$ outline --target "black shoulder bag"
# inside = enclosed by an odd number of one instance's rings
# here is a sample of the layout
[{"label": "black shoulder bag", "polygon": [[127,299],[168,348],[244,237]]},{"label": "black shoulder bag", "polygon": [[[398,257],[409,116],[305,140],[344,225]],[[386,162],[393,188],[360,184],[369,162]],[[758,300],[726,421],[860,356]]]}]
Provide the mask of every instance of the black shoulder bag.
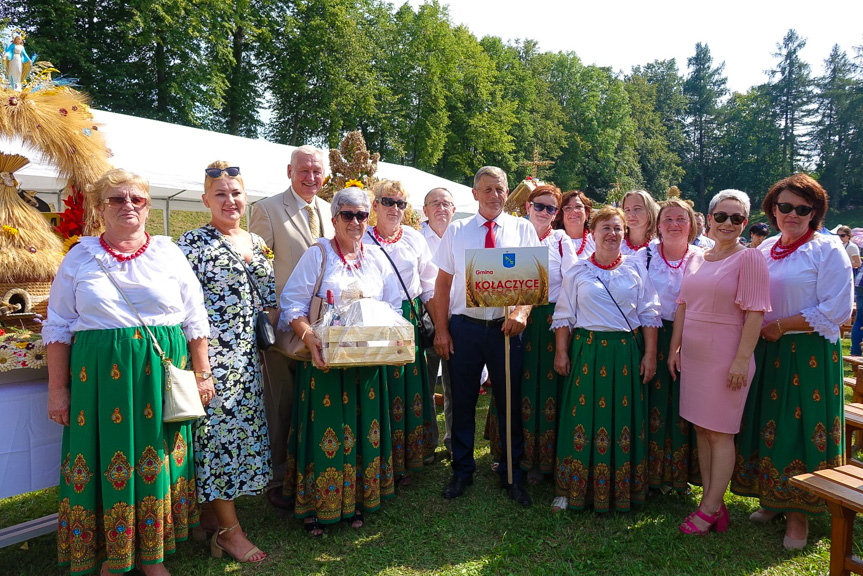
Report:
[{"label": "black shoulder bag", "polygon": [[397,267],[389,255],[374,236],[370,230],[367,230],[367,234],[379,247],[390,263],[403,289],[412,312],[417,320],[417,325],[421,344],[424,349],[434,348],[435,329],[434,324],[427,309],[420,303],[421,314],[417,311],[411,298],[408,290],[398,271]]},{"label": "black shoulder bag", "polygon": [[[276,338],[275,331],[266,312],[262,310],[256,315],[255,326],[255,334],[257,346],[261,350],[266,350],[275,344]],[[261,293],[244,260],[234,250],[230,245],[227,245],[228,250],[239,262],[243,268],[254,291],[257,295],[262,307],[264,301]]]}]

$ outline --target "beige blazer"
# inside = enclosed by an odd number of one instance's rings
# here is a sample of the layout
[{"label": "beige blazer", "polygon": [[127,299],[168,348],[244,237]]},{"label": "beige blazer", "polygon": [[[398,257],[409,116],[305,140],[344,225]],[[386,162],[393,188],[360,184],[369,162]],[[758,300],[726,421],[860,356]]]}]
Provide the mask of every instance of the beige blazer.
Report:
[{"label": "beige blazer", "polygon": [[[301,256],[313,243],[306,217],[290,187],[284,192],[259,201],[253,207],[248,230],[259,235],[273,249],[276,288],[277,298],[281,295],[284,286]],[[334,234],[330,204],[316,196],[312,202],[318,214],[322,235],[327,238],[332,238]]]}]

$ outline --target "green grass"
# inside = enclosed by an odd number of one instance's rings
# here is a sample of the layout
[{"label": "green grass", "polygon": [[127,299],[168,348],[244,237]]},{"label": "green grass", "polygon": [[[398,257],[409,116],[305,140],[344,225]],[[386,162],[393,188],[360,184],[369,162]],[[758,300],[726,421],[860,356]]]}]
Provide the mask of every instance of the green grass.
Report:
[{"label": "green grass", "polygon": [[[498,485],[488,448],[480,433],[477,444],[478,468],[474,485],[459,499],[447,502],[439,495],[451,472],[445,460],[414,474],[411,487],[397,489],[397,498],[384,503],[380,511],[366,516],[366,527],[356,531],[343,524],[327,528],[324,538],[310,539],[298,521],[273,510],[262,497],[239,498],[237,506],[242,525],[253,541],[270,555],[261,565],[245,565],[209,557],[207,544],[193,541],[179,544],[177,553],[167,558],[166,566],[175,576],[238,574],[405,575],[428,574],[452,575],[529,574],[687,575],[742,574],[785,575],[824,574],[829,570],[830,517],[813,518],[810,523],[810,546],[800,553],[787,552],[781,545],[785,525],[780,521],[758,526],[746,520],[757,507],[756,500],[727,495],[732,524],[729,532],[704,538],[683,536],[676,530],[679,523],[696,508],[701,489],[694,487],[692,495],[652,495],[644,506],[629,514],[580,512],[550,513],[554,485],[549,481],[529,489],[535,505],[526,509],[509,500]],[[56,538],[52,534],[0,551],[0,573],[25,575],[68,574],[55,568]],[[56,511],[57,490],[53,489],[0,500],[0,528]],[[477,428],[481,432],[490,395],[481,396]],[[855,541],[863,542],[863,531],[855,531]]]}]

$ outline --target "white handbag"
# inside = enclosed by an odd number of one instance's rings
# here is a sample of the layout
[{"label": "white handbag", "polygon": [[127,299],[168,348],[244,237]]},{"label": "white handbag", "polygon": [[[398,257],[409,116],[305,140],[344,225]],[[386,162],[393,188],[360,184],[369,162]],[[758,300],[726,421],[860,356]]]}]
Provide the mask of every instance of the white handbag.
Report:
[{"label": "white handbag", "polygon": [[205,416],[206,412],[198,394],[197,383],[194,372],[185,370],[173,365],[171,359],[166,356],[154,335],[113,277],[98,258],[95,259],[135,314],[151,338],[154,347],[160,358],[163,369],[163,399],[162,422],[182,422]]}]

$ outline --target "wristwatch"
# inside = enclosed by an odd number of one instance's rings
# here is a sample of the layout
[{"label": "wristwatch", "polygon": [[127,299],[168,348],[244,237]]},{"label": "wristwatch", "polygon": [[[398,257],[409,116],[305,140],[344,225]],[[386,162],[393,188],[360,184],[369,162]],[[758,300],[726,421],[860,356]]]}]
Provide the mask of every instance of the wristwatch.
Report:
[{"label": "wristwatch", "polygon": [[201,372],[194,372],[194,375],[199,377],[203,379],[204,380],[209,379],[213,376],[211,371],[203,371]]}]

